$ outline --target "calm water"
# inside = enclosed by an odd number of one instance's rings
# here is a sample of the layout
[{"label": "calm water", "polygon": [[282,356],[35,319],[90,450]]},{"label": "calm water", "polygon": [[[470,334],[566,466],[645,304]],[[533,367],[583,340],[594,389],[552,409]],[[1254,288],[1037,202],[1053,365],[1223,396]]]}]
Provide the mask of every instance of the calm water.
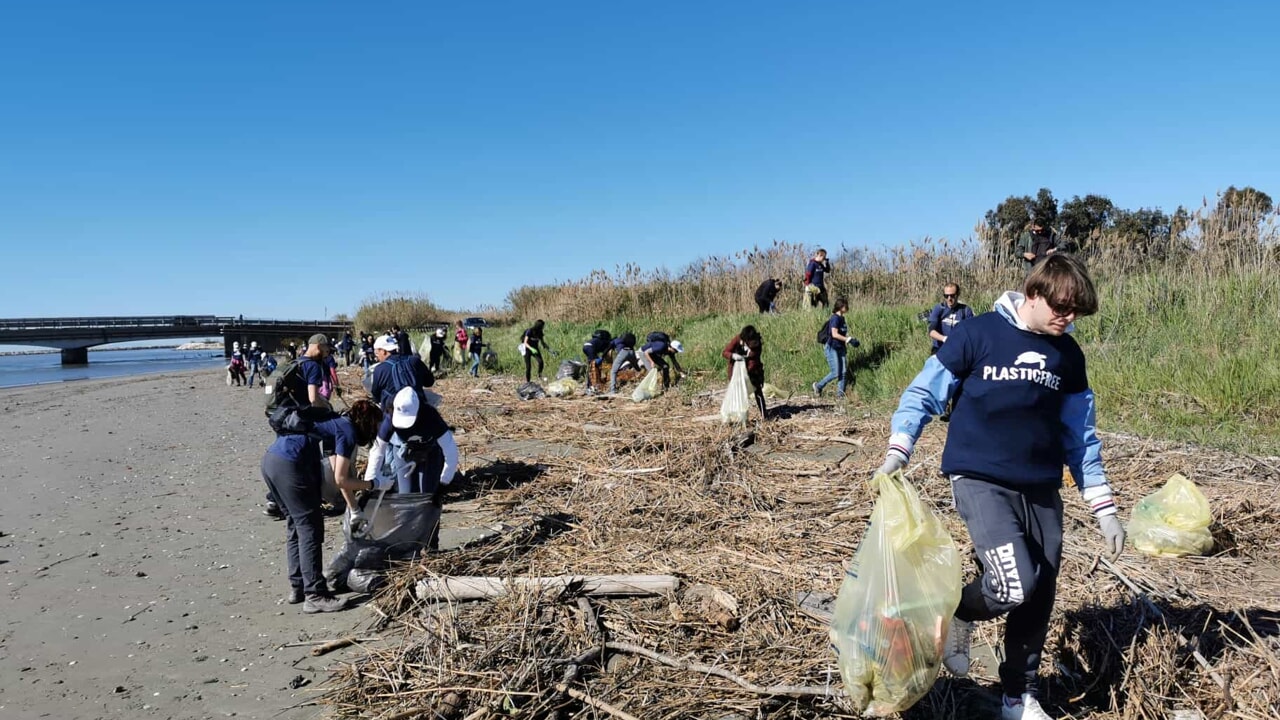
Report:
[{"label": "calm water", "polygon": [[60,362],[61,358],[58,352],[35,354],[0,356],[0,387],[9,387],[57,382],[205,369],[216,369],[226,363],[220,350],[181,350],[163,348],[159,349],[89,350],[89,365],[63,367]]}]

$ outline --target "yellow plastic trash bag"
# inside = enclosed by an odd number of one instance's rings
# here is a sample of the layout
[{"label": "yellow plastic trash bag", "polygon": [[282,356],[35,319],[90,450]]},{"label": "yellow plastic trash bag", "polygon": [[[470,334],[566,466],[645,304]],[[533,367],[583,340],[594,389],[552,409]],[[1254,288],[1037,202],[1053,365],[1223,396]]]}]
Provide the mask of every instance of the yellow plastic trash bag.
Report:
[{"label": "yellow plastic trash bag", "polygon": [[1139,501],[1133,511],[1128,531],[1132,543],[1137,550],[1147,555],[1173,557],[1191,554],[1202,555],[1212,551],[1214,543],[1209,527],[1213,519],[1208,501],[1196,485],[1180,474],[1175,474],[1158,490]]},{"label": "yellow plastic trash bag", "polygon": [[636,402],[641,402],[649,400],[661,394],[662,390],[660,371],[656,368],[651,368],[643,379],[637,386],[633,392],[632,396],[632,400]]},{"label": "yellow plastic trash bag", "polygon": [[464,361],[463,351],[460,345],[453,343],[451,354],[453,363],[461,365]]},{"label": "yellow plastic trash bag", "polygon": [[762,387],[762,393],[766,399],[786,399],[790,398],[790,393],[783,393],[781,390],[771,383],[766,382]]},{"label": "yellow plastic trash bag", "polygon": [[550,397],[565,397],[573,394],[578,389],[578,383],[571,378],[563,378],[552,382],[545,387],[546,394]]},{"label": "yellow plastic trash bag", "polygon": [[729,383],[720,411],[721,421],[726,424],[732,424],[743,423],[747,420],[750,394],[747,385],[747,373],[745,367],[745,361],[739,360],[734,363],[734,371]]},{"label": "yellow plastic trash bag", "polygon": [[871,716],[885,716],[910,708],[931,688],[939,671],[947,631],[961,594],[961,561],[955,545],[941,520],[921,501],[914,487],[898,473],[874,477],[879,495],[866,532],[839,590],[829,637],[845,685],[855,709]]}]

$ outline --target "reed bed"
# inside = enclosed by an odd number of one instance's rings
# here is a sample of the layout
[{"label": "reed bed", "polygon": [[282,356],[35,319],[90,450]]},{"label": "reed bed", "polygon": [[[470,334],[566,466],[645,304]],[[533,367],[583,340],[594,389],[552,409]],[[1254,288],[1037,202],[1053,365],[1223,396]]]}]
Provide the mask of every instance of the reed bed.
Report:
[{"label": "reed bed", "polygon": [[[393,572],[392,582],[370,602],[373,629],[392,642],[367,647],[339,666],[320,699],[340,718],[414,718],[796,718],[848,716],[825,625],[797,604],[801,593],[836,594],[874,502],[867,479],[882,458],[888,418],[873,418],[817,400],[796,397],[774,408],[775,418],[745,431],[706,420],[719,406],[715,395],[665,396],[645,404],[579,397],[520,402],[513,381],[493,377],[479,387],[453,379],[441,382],[466,460],[467,478],[448,500],[478,506],[506,530],[491,540],[426,556]],[[1042,669],[1048,706],[1076,718],[1163,719],[1179,708],[1211,717],[1273,718],[1280,714],[1280,503],[1274,492],[1280,469],[1276,460],[1108,435],[1105,456],[1122,514],[1176,471],[1199,483],[1215,509],[1215,556],[1161,561],[1129,551],[1114,566],[1103,559],[1096,524],[1072,490],[1066,491],[1066,543],[1056,611]],[[583,596],[572,589],[556,594],[517,593],[479,602],[424,602],[413,594],[416,581],[437,576],[515,577],[665,573],[681,578],[680,590],[666,596],[624,599]],[[967,718],[988,714],[997,707],[995,668],[986,664],[965,681],[943,676],[906,718]],[[945,429],[928,428],[909,475],[967,550],[967,534],[951,507],[949,485],[936,471]],[[1000,623],[982,625],[977,641],[999,645]]]}]

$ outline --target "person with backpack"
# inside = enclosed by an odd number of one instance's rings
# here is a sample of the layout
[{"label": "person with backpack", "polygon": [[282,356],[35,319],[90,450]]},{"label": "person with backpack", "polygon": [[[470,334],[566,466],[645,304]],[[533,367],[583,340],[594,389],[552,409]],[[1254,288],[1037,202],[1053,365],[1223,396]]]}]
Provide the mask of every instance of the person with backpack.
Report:
[{"label": "person with backpack", "polygon": [[629,366],[631,369],[640,370],[639,363],[635,348],[636,344],[636,336],[630,332],[625,332],[619,337],[614,339],[611,344],[611,348],[614,358],[610,371],[609,384],[609,393],[617,393],[617,376],[622,369]]},{"label": "person with backpack", "polygon": [[658,368],[662,376],[664,391],[670,387],[670,374],[667,362],[669,360],[679,374],[684,374],[678,362],[676,355],[683,352],[683,347],[679,340],[672,340],[667,333],[660,331],[655,331],[648,334],[646,344],[641,347],[639,354],[641,364],[646,370]]},{"label": "person with backpack", "polygon": [[471,363],[469,369],[469,374],[473,377],[479,377],[479,369],[481,364],[483,348],[486,344],[483,339],[483,329],[479,326],[474,326],[468,341],[464,346],[468,349],[471,359]]},{"label": "person with backpack", "polygon": [[754,294],[754,299],[760,313],[776,313],[777,309],[775,301],[783,286],[782,280],[775,278],[768,278],[758,287]]},{"label": "person with backpack", "polygon": [[583,353],[587,361],[588,367],[586,382],[587,389],[597,388],[604,385],[602,367],[611,352],[613,337],[607,329],[597,329],[583,345]]},{"label": "person with backpack", "polygon": [[434,375],[416,354],[400,354],[396,352],[397,342],[389,335],[378,338],[374,345],[374,350],[378,363],[373,370],[370,391],[371,396],[385,412],[389,412],[396,393],[404,387],[426,388],[434,385]]},{"label": "person with backpack", "polygon": [[260,466],[262,476],[272,498],[286,522],[286,546],[287,574],[290,590],[286,600],[289,604],[303,604],[303,613],[335,612],[346,608],[346,602],[334,596],[323,577],[322,550],[324,539],[324,517],[322,509],[323,458],[320,444],[327,443],[334,449],[330,461],[336,483],[350,506],[354,506],[352,493],[358,490],[378,489],[377,481],[369,483],[350,479],[348,474],[357,454],[357,447],[369,445],[375,437],[384,413],[369,400],[359,400],[342,416],[330,411],[312,422],[307,433],[280,434],[264,453]]},{"label": "person with backpack", "polygon": [[828,297],[825,285],[825,274],[831,272],[831,265],[827,257],[827,251],[820,248],[806,266],[803,289],[812,308],[821,305],[826,308],[828,301]]},{"label": "person with backpack", "polygon": [[526,382],[532,382],[532,362],[536,358],[539,378],[544,373],[544,363],[541,352],[542,348],[545,347],[544,332],[544,320],[538,319],[531,327],[525,330],[518,348],[524,359],[526,374]]},{"label": "person with backpack", "polygon": [[1056,252],[1037,263],[1019,292],[1007,291],[995,303],[994,310],[959,324],[906,389],[893,416],[887,454],[878,473],[891,474],[905,468],[925,425],[954,398],[954,408],[941,459],[941,471],[950,478],[955,506],[970,535],[982,574],[964,587],[947,636],[942,663],[956,677],[966,677],[970,668],[970,642],[974,624],[1006,615],[1003,660],[997,669],[1003,691],[1001,716],[1007,720],[1047,720],[1049,716],[1038,703],[1040,663],[1055,600],[1063,541],[1063,465],[1068,467],[1103,536],[1103,550],[1112,562],[1124,551],[1125,534],[1104,469],[1096,426],[1095,397],[1089,384],[1084,353],[1070,334],[1075,320],[1098,312],[1097,292],[1081,260]]},{"label": "person with backpack", "polygon": [[453,480],[459,465],[459,451],[451,428],[436,409],[430,405],[420,390],[413,388],[403,388],[394,397],[392,412],[386,415],[379,428],[369,458],[365,476],[366,481],[376,484],[378,475],[387,473],[389,455],[396,452],[400,461],[392,468],[399,493],[420,493],[433,495]]},{"label": "person with backpack", "polygon": [[846,388],[847,346],[857,347],[859,343],[856,339],[850,336],[845,318],[848,308],[847,300],[839,298],[835,301],[833,314],[818,333],[818,342],[823,345],[824,351],[830,370],[829,374],[811,386],[815,395],[821,397],[823,388],[833,380],[838,380],[837,398],[844,398]]},{"label": "person with backpack", "polygon": [[762,420],[766,419],[766,402],[763,394],[764,376],[764,369],[762,361],[762,336],[753,325],[748,325],[732,338],[722,351],[722,355],[728,362],[727,370],[730,381],[737,361],[744,361],[748,378],[753,388],[755,401],[760,412]]}]

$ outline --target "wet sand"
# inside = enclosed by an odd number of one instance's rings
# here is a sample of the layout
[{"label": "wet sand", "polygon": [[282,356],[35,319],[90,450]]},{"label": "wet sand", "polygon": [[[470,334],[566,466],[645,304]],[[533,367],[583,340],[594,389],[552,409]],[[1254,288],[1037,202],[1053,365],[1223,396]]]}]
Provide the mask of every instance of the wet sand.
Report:
[{"label": "wet sand", "polygon": [[[288,589],[284,568],[284,525],[262,514],[264,487],[257,467],[272,435],[262,415],[262,391],[226,386],[220,370],[179,374],[81,382],[0,391],[0,423],[7,446],[0,468],[8,495],[0,508],[0,568],[6,597],[0,636],[0,717],[10,720],[33,718],[311,718],[323,715],[317,706],[289,708],[311,700],[342,652],[313,659],[307,647],[282,647],[290,642],[340,638],[370,621],[367,609],[311,616],[279,601]],[[327,521],[326,562],[341,541],[339,519]]]}]

